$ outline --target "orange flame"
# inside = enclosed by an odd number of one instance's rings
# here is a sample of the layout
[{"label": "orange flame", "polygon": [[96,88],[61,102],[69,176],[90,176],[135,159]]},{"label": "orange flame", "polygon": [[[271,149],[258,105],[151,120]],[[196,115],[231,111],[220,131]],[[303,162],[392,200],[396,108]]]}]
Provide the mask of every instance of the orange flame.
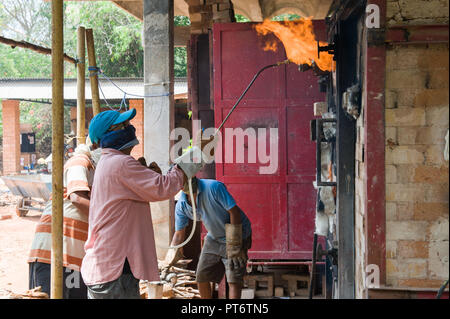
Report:
[{"label": "orange flame", "polygon": [[[267,19],[263,22],[255,26],[257,33],[264,36],[271,32],[283,43],[288,59],[298,65],[307,64],[311,66],[313,62],[323,71],[332,71],[333,67],[333,56],[326,52],[321,52],[319,60],[318,55],[317,41],[314,33],[312,21],[311,19],[303,19],[292,21],[277,22]],[[270,50],[275,51],[277,46],[272,43],[268,42],[263,50],[267,51]],[[326,46],[327,42],[319,41],[320,46]]]},{"label": "orange flame", "polygon": [[277,42],[273,41],[270,41],[266,42],[266,47],[265,45],[264,51],[271,51],[276,52],[278,48]]}]

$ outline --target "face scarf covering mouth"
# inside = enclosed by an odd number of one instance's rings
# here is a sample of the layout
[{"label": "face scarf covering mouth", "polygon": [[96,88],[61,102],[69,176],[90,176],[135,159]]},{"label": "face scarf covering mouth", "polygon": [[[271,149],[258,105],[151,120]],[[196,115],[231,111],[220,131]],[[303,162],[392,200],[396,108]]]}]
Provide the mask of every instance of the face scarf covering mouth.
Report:
[{"label": "face scarf covering mouth", "polygon": [[136,137],[135,133],[136,129],[133,125],[128,125],[127,127],[121,130],[108,132],[104,135],[102,137],[100,141],[100,148],[112,148],[117,150],[121,150],[138,144],[139,143]]}]

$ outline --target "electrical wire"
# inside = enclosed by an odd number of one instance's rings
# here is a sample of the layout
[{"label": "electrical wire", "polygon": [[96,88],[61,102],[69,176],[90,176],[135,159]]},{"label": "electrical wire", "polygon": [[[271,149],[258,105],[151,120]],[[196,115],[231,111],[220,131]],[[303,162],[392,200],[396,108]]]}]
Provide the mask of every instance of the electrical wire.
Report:
[{"label": "electrical wire", "polygon": [[[141,95],[129,93],[124,90],[120,87],[113,81],[107,76],[106,76],[100,68],[96,67],[89,66],[88,69],[90,71],[96,71],[90,75],[99,75],[106,79],[109,82],[120,91],[125,94],[124,95],[120,105],[118,111],[122,110],[123,106],[127,111],[128,107],[126,103],[126,98],[127,96],[143,98],[160,97],[170,96],[172,94],[168,93],[161,94],[147,95]],[[100,81],[98,81],[98,85],[104,100],[109,109],[114,110],[109,104],[103,91],[101,85]],[[165,83],[160,83],[163,84]]]}]

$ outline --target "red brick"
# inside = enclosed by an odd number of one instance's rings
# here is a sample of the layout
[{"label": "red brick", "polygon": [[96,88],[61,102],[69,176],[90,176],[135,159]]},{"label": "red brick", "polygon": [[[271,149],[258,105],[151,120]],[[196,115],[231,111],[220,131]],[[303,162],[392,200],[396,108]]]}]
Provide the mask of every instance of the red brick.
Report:
[{"label": "red brick", "polygon": [[413,218],[416,220],[420,220],[433,221],[438,219],[441,217],[448,217],[449,213],[449,203],[414,203],[414,213]]},{"label": "red brick", "polygon": [[423,127],[419,129],[418,129],[415,141],[416,144],[433,145],[431,144],[438,145],[445,145],[445,136],[447,132],[448,128],[440,126],[433,126],[429,127]]},{"label": "red brick", "polygon": [[[248,275],[244,277],[244,280],[248,283],[248,287],[252,289],[255,289],[255,296],[260,297],[272,297],[274,292],[274,275],[272,272],[271,274],[267,273],[268,274],[254,275]],[[264,282],[264,286],[262,289],[261,287]]]},{"label": "red brick", "polygon": [[400,279],[398,282],[398,286],[403,287],[426,288],[438,288],[443,284],[442,280],[422,279]]},{"label": "red brick", "polygon": [[[414,97],[414,107],[431,107],[448,106],[449,102],[449,93],[448,88],[442,89],[427,89],[420,92]],[[448,71],[447,74],[448,76]]]},{"label": "red brick", "polygon": [[434,89],[444,89],[444,88],[448,89],[449,87],[449,79],[448,68],[446,71],[438,70],[434,70],[429,72],[429,88]]},{"label": "red brick", "polygon": [[449,168],[444,166],[439,167],[433,166],[422,165],[415,168],[414,177],[414,182],[425,183],[433,183],[431,184],[439,183],[443,183],[448,182]]},{"label": "red brick", "polygon": [[427,73],[416,69],[406,69],[402,70],[396,70],[388,71],[386,75],[386,88],[391,89],[399,89],[404,88],[413,89],[418,88],[416,89],[424,88],[426,83],[427,77]]},{"label": "red brick", "polygon": [[397,109],[386,109],[385,114],[385,120],[387,126],[421,126],[425,125],[426,118],[424,109],[419,108],[401,108]]},{"label": "red brick", "polygon": [[448,202],[449,200],[449,186],[448,181],[447,183],[435,184],[423,184],[422,187],[424,188],[425,198],[424,202]]},{"label": "red brick", "polygon": [[400,221],[413,220],[414,218],[414,204],[409,202],[401,202],[397,203],[397,219]]},{"label": "red brick", "polygon": [[2,103],[3,114],[2,114],[4,126],[3,145],[3,174],[9,174],[16,173],[20,171],[20,111],[19,106],[20,102],[15,100],[3,100]]},{"label": "red brick", "polygon": [[405,258],[428,258],[428,242],[424,241],[407,241],[399,240],[397,246],[397,252],[398,256]]},{"label": "red brick", "polygon": [[449,54],[448,50],[438,50],[434,48],[429,48],[431,49],[426,50],[417,62],[417,66],[422,69],[446,69],[448,75],[449,61]]},{"label": "red brick", "polygon": [[[306,296],[308,295],[309,287],[309,281],[310,279],[308,275],[283,274],[281,277],[282,279],[287,281],[288,283],[288,290],[291,297],[296,296],[294,295],[301,296]],[[305,287],[300,289],[298,288],[298,284],[299,282],[303,282]]]}]

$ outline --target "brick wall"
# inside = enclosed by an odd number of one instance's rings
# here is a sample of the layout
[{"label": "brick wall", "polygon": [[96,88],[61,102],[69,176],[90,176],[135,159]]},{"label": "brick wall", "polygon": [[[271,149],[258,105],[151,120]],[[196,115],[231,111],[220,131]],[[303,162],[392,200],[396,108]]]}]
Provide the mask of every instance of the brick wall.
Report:
[{"label": "brick wall", "polygon": [[[445,138],[449,125],[449,85],[448,81],[449,63],[448,45],[423,45],[395,46],[387,50],[386,83],[386,108],[385,113],[386,135],[386,266],[387,285],[402,287],[439,287],[449,275],[449,194],[449,164],[443,158]],[[439,8],[448,6],[448,1],[409,1],[405,9],[411,10],[419,2],[425,6],[416,13],[422,22],[424,10],[434,17],[440,14]],[[390,1],[391,7],[396,3],[403,3],[407,1]],[[428,7],[431,2],[437,6]]]},{"label": "brick wall", "polygon": [[2,109],[3,125],[3,174],[6,175],[20,172],[20,110],[19,106],[20,102],[15,100],[3,100],[2,103],[3,111]]},{"label": "brick wall", "polygon": [[211,29],[213,23],[219,23],[230,22],[234,20],[234,13],[232,4],[230,0],[186,0],[189,6],[189,15],[191,23],[191,34],[197,34],[208,33],[208,29]]},{"label": "brick wall", "polygon": [[448,10],[449,12],[449,4],[448,0],[387,0],[387,25],[399,25],[428,24],[439,24],[441,23],[448,24],[449,20]]}]

